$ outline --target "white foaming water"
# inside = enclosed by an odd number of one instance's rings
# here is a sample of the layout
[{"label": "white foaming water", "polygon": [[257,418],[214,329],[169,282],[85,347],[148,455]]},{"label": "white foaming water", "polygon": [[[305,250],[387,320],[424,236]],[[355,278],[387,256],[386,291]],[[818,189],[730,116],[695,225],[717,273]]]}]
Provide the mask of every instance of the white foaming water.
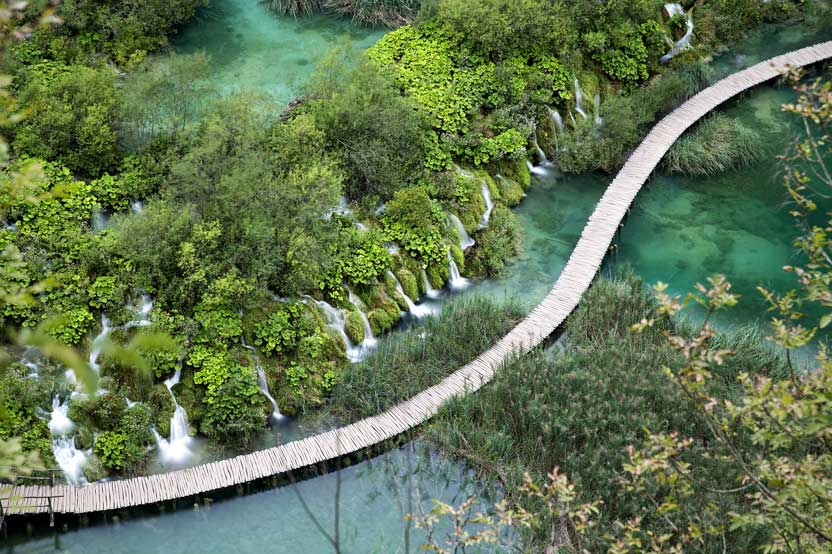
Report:
[{"label": "white foaming water", "polygon": [[132,308],[136,313],[136,318],[124,325],[123,328],[126,329],[138,327],[145,327],[151,325],[152,322],[147,318],[152,311],[153,307],[153,300],[147,295],[142,295],[139,305]]},{"label": "white foaming water", "polygon": [[689,47],[694,29],[694,24],[690,13],[685,14],[684,8],[679,3],[667,3],[664,7],[668,14],[671,18],[677,15],[686,15],[686,31],[683,37],[676,42],[671,51],[660,58],[660,62],[664,64],[668,63],[671,59]]},{"label": "white foaming water", "polygon": [[491,197],[489,188],[487,182],[483,181],[481,190],[482,196],[486,205],[486,209],[479,224],[479,229],[485,228],[488,225],[492,211],[494,207],[494,204]]},{"label": "white foaming water", "polygon": [[67,436],[74,430],[75,426],[73,422],[68,418],[69,401],[64,402],[56,395],[52,401],[52,410],[48,424],[50,431],[53,436]]},{"label": "white foaming water", "polygon": [[138,200],[134,200],[130,202],[130,208],[133,213],[140,213],[142,212],[144,208],[144,204],[142,201]]},{"label": "white foaming water", "polygon": [[265,372],[263,368],[258,354],[256,349],[246,343],[244,338],[241,336],[241,343],[243,347],[254,353],[258,382],[260,389],[270,402],[273,408],[272,418],[276,421],[281,421],[285,419],[285,417],[280,411],[278,404],[270,392]]},{"label": "white foaming water", "polygon": [[94,231],[101,231],[107,228],[109,224],[109,219],[104,213],[100,211],[96,211],[93,215],[92,220],[92,227]]},{"label": "white foaming water", "polygon": [[540,176],[544,176],[548,174],[545,168],[541,166],[534,166],[531,161],[527,160],[526,163],[529,170],[532,174]]},{"label": "white foaming water", "polygon": [[579,82],[577,76],[574,77],[575,97],[575,111],[585,119],[587,118],[587,115],[583,108],[583,93],[580,87]]},{"label": "white foaming water", "polygon": [[468,287],[471,283],[469,280],[461,276],[459,269],[450,251],[448,251],[447,254],[449,265],[449,273],[450,277],[448,282],[449,286],[452,290],[462,290]]},{"label": "white foaming water", "polygon": [[325,217],[327,220],[331,219],[333,215],[347,215],[352,213],[352,211],[349,207],[348,203],[348,199],[345,197],[341,197],[338,206],[334,208],[327,213]]},{"label": "white foaming water", "polygon": [[466,250],[475,244],[475,241],[470,236],[459,218],[454,214],[450,212],[449,218],[460,236],[460,248],[464,251]]},{"label": "white foaming water", "polygon": [[88,361],[90,366],[96,373],[100,373],[100,366],[98,363],[98,359],[100,355],[102,343],[112,330],[110,321],[106,314],[102,314],[101,325],[102,328],[100,333],[93,339]]},{"label": "white foaming water", "polygon": [[596,93],[594,97],[594,121],[597,126],[602,126],[603,120],[600,114],[600,94]]},{"label": "white foaming water", "polygon": [[435,310],[429,306],[424,304],[420,305],[415,304],[411,298],[406,294],[400,282],[394,273],[388,270],[387,274],[394,279],[396,283],[396,290],[404,299],[408,307],[409,312],[416,318],[423,318],[435,313]]},{"label": "white foaming water", "polygon": [[563,119],[560,113],[556,110],[550,107],[547,107],[550,117],[554,131],[558,133],[563,133],[564,129],[564,124]]},{"label": "white foaming water", "polygon": [[75,445],[75,438],[59,437],[55,437],[52,441],[52,450],[58,465],[69,483],[73,485],[81,485],[87,482],[84,476],[83,471],[88,459],[89,453],[82,450],[77,449]]},{"label": "white foaming water", "polygon": [[390,254],[395,256],[399,253],[399,249],[398,245],[392,242],[387,242],[389,243],[385,243],[385,247]]},{"label": "white foaming water", "polygon": [[346,333],[346,317],[344,311],[336,308],[325,301],[315,301],[318,306],[322,311],[326,319],[328,324],[332,329],[336,330],[344,342],[348,360],[353,363],[360,362],[364,354],[363,349],[359,346],[354,345]]},{"label": "white foaming water", "polygon": [[190,436],[187,414],[184,408],[178,404],[172,389],[180,381],[182,368],[180,364],[174,376],[164,382],[174,402],[175,410],[170,422],[170,435],[167,440],[159,434],[157,430],[153,428],[153,433],[156,439],[160,461],[167,464],[178,465],[186,463],[192,456],[190,446],[193,440]]},{"label": "white foaming water", "polygon": [[424,287],[426,291],[426,296],[433,299],[438,298],[441,294],[441,292],[436,290],[432,286],[425,270],[423,268],[422,272],[422,276]]},{"label": "white foaming water", "polygon": [[537,134],[536,130],[532,132],[533,141],[533,145],[535,149],[541,164],[545,165],[549,163],[549,161],[545,153],[538,143]]},{"label": "white foaming water", "polygon": [[348,285],[347,288],[349,300],[356,308],[362,321],[364,329],[364,340],[361,345],[365,355],[368,350],[374,349],[377,344],[377,340],[373,335],[371,326],[369,320],[362,307],[362,302],[354,293]]}]

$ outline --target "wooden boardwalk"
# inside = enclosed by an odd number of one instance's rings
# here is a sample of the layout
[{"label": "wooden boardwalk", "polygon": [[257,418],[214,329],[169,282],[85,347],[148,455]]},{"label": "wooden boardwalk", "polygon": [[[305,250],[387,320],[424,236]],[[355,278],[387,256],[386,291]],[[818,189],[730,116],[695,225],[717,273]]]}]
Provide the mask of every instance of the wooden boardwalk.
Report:
[{"label": "wooden boardwalk", "polygon": [[52,502],[55,512],[77,514],[120,509],[193,496],[289,472],[358,452],[398,436],[429,420],[452,397],[476,391],[491,380],[496,369],[510,356],[527,352],[555,331],[575,308],[598,272],[621,221],[638,193],[666,152],[685,130],[723,102],[750,88],[780,76],[788,67],[809,65],[832,57],[832,41],[805,48],[765,61],[725,78],[691,98],[661,120],[632,154],[599,201],[565,267],[546,298],[506,336],[486,352],[436,385],[383,413],[331,431],[277,447],[169,473],[80,486],[35,486],[7,487],[0,492],[0,501],[10,514],[43,512],[45,508],[13,501],[9,507],[8,497],[57,496]]}]

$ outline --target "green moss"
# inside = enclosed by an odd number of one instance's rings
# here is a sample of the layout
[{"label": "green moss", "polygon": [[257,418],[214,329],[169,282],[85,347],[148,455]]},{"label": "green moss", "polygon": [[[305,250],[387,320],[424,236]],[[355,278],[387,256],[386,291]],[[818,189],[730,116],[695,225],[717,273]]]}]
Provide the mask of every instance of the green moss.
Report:
[{"label": "green moss", "polygon": [[419,288],[418,281],[413,273],[407,269],[403,268],[396,272],[396,275],[405,293],[414,301],[418,300],[419,296]]},{"label": "green moss", "polygon": [[84,476],[89,482],[97,481],[106,477],[107,473],[105,469],[102,466],[97,456],[93,455],[89,459],[83,470]]},{"label": "green moss", "polygon": [[382,308],[371,311],[368,317],[374,334],[379,335],[392,329],[401,318],[401,311],[394,302]]},{"label": "green moss", "polygon": [[500,197],[503,203],[510,207],[518,205],[523,199],[525,195],[524,189],[519,183],[504,176],[501,175],[495,180],[498,186]]},{"label": "green moss", "polygon": [[467,259],[469,273],[476,275],[497,275],[505,266],[506,262],[518,253],[521,245],[520,236],[521,231],[517,217],[510,209],[498,204],[494,210],[489,226],[478,233],[476,237],[477,242]]},{"label": "green moss", "polygon": [[508,179],[520,185],[523,190],[527,190],[531,184],[531,174],[524,160],[501,160],[494,165],[496,170],[494,174],[499,174]]},{"label": "green moss", "polygon": [[447,265],[447,258],[445,258],[445,264],[433,264],[427,267],[426,272],[431,285],[435,288],[442,288],[449,278],[449,269]]},{"label": "green moss", "polygon": [[461,273],[464,269],[465,265],[465,256],[463,251],[458,245],[454,244],[450,246],[450,251],[455,263],[456,263]]},{"label": "green moss", "polygon": [[75,435],[74,435],[76,447],[81,450],[86,450],[92,447],[94,442],[94,433],[88,426],[80,426],[76,431]]},{"label": "green moss", "polygon": [[355,309],[348,312],[346,318],[345,331],[349,339],[355,344],[360,344],[365,339],[364,325],[361,317],[357,309]]}]

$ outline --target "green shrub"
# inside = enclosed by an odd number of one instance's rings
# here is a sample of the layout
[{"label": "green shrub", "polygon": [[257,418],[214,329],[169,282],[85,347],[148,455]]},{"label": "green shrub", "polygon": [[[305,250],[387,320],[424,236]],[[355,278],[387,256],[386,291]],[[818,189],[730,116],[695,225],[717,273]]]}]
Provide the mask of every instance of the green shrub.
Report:
[{"label": "green shrub", "polygon": [[113,471],[120,471],[125,467],[127,454],[126,451],[127,438],[123,433],[108,431],[99,434],[96,438],[94,448],[94,453],[105,469]]},{"label": "green shrub", "polygon": [[471,274],[492,276],[501,272],[508,261],[518,253],[521,247],[521,230],[517,217],[510,209],[498,204],[494,209],[488,226],[475,235],[476,244],[467,257],[466,264]]}]

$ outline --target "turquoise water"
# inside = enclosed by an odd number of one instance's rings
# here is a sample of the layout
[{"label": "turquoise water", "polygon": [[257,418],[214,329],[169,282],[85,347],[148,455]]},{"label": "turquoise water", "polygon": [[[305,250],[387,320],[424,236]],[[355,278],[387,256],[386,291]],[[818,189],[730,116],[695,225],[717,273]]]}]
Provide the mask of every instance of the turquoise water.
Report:
[{"label": "turquoise water", "polygon": [[385,32],[378,29],[357,27],[347,20],[320,15],[300,18],[280,17],[273,14],[259,0],[227,0],[223,2],[213,2],[211,7],[200,11],[196,20],[182,28],[172,44],[176,52],[186,54],[203,49],[211,58],[213,70],[210,80],[220,91],[229,92],[236,89],[252,89],[271,94],[281,103],[287,103],[295,97],[297,89],[312,72],[316,61],[341,40],[348,40],[355,51],[366,49],[378,40]]},{"label": "turquoise water", "polygon": [[[297,483],[297,488],[289,485],[262,492],[215,502],[195,508],[144,515],[136,515],[120,520],[98,514],[91,518],[92,526],[71,532],[56,534],[43,532],[33,539],[12,536],[7,544],[9,552],[24,554],[52,551],[58,543],[61,552],[72,554],[299,554],[319,554],[334,552],[326,538],[318,532],[298,496],[302,497],[323,528],[332,534],[335,518],[336,477],[334,473]],[[487,496],[468,471],[418,445],[413,444],[341,471],[341,484],[339,517],[342,552],[353,554],[391,554],[403,551],[404,533],[408,532],[412,554],[424,536],[424,532],[407,526],[403,517],[408,512],[416,513],[420,504],[426,512],[433,508],[432,499],[438,499],[456,506],[475,493],[481,500],[476,509],[482,510],[494,503],[495,499]],[[446,534],[448,526],[440,526],[438,530]]]}]

